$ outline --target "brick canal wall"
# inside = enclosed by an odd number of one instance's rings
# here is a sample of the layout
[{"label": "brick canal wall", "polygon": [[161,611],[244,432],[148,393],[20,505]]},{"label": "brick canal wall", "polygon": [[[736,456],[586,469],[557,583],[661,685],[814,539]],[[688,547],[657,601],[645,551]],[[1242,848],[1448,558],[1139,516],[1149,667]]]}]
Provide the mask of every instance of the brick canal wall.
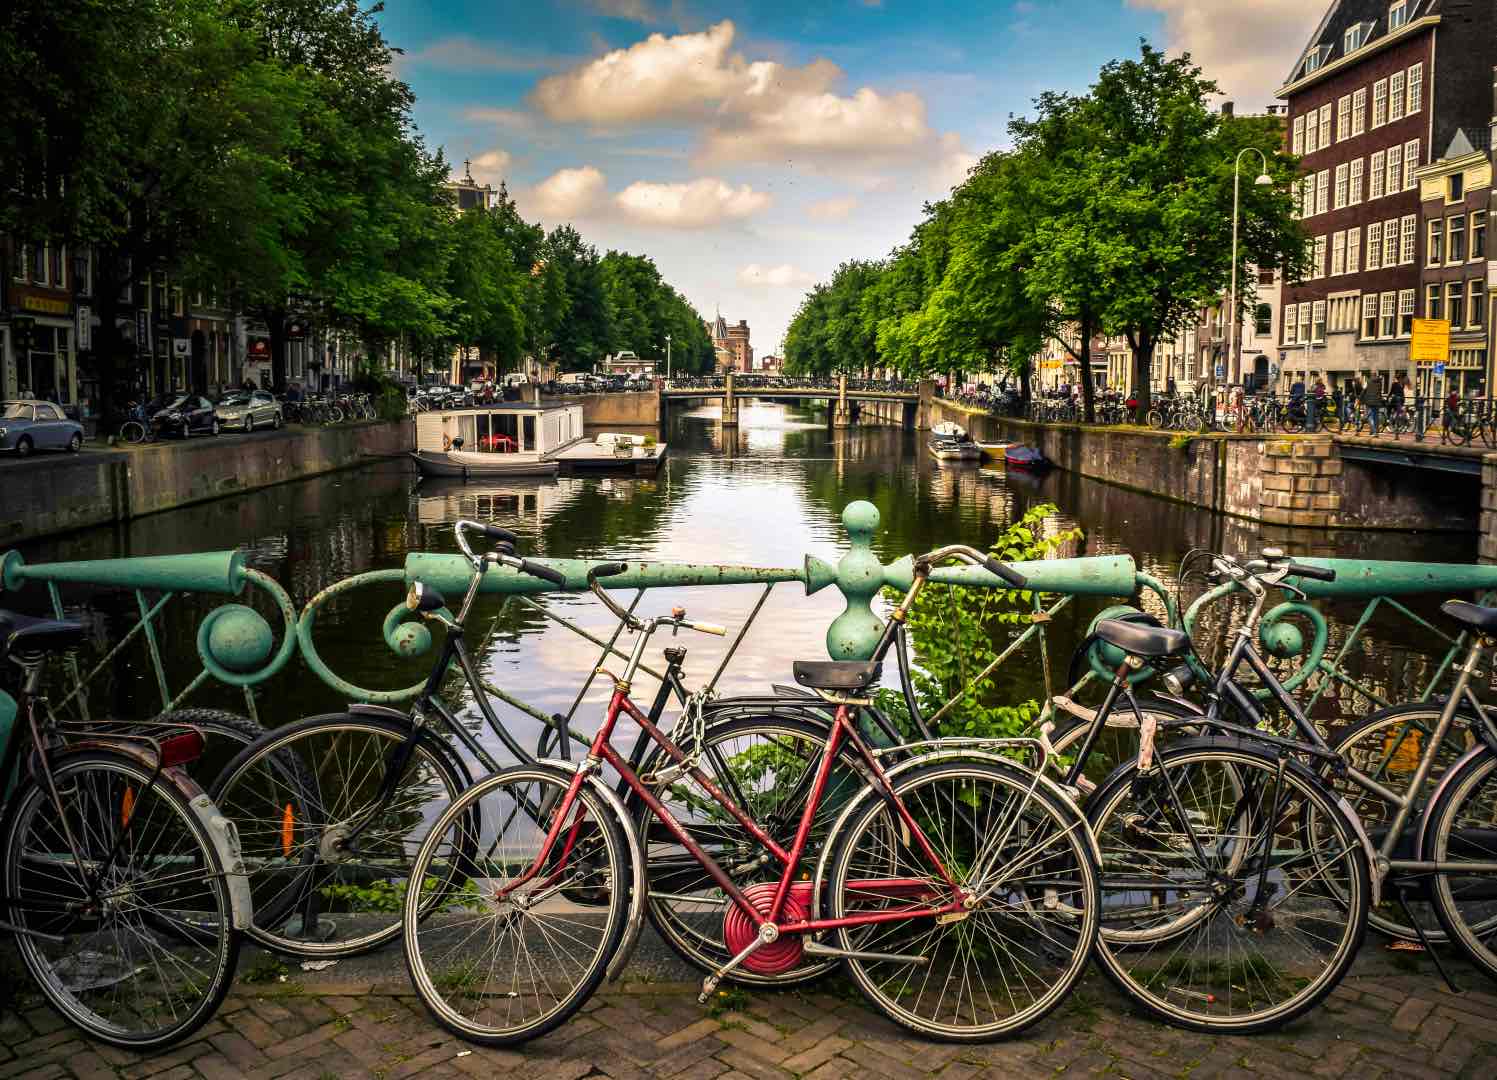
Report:
[{"label": "brick canal wall", "polygon": [[79,528],[107,524],[362,464],[374,458],[400,455],[413,448],[411,423],[370,421],[324,428],[290,429],[244,437],[208,438],[76,455],[38,456],[27,462],[0,462],[0,546]]},{"label": "brick canal wall", "polygon": [[[1018,442],[1039,447],[1057,467],[1091,478],[1178,502],[1274,526],[1344,529],[1482,531],[1494,536],[1493,551],[1497,558],[1497,463],[1487,467],[1487,495],[1477,478],[1397,465],[1342,460],[1335,440],[1326,436],[1263,437],[1219,434],[1184,437],[1178,433],[1069,424],[1040,424],[971,412],[947,402],[934,404],[935,419],[959,422],[980,442]],[[1492,502],[1490,530],[1478,518],[1485,503]]]},{"label": "brick canal wall", "polygon": [[544,399],[545,405],[582,405],[584,412],[584,425],[589,428],[606,427],[654,427],[660,424],[660,395],[654,390],[582,395]]}]

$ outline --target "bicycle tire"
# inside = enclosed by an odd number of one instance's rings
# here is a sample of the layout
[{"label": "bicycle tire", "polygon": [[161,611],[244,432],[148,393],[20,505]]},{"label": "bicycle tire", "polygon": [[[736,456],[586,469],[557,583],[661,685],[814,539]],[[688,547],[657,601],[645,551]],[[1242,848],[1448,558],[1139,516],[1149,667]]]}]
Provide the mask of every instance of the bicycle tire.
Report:
[{"label": "bicycle tire", "polygon": [[[455,846],[479,846],[508,854],[503,864],[478,868],[489,895],[455,896],[457,915],[445,922],[446,909],[431,917],[423,913],[425,888],[408,892],[401,914],[407,970],[418,995],[438,1025],[466,1040],[486,1046],[514,1045],[545,1034],[575,1015],[601,983],[627,929],[632,853],[628,842],[627,823],[585,782],[578,793],[579,819],[595,821],[607,864],[598,870],[581,861],[574,872],[607,896],[606,913],[595,934],[584,921],[555,914],[560,905],[548,902],[561,888],[509,905],[495,886],[507,869],[522,870],[532,858],[517,851],[518,840],[491,839],[491,822],[505,828],[527,816],[524,806],[556,807],[575,778],[573,773],[542,765],[521,765],[487,776],[468,789],[435,822],[412,863],[413,879],[425,882],[430,864],[450,831],[486,830],[454,841]],[[564,962],[556,954],[560,934],[548,935],[539,923],[550,914],[568,923],[565,940],[580,941],[587,949],[573,979],[567,976]],[[525,1000],[519,978],[528,976],[533,999],[555,998],[555,1004],[531,1018],[513,1022],[514,1002]],[[476,1016],[484,1002],[505,1000],[505,1023],[484,1023]],[[577,850],[569,847],[560,856],[552,849],[556,870],[542,885],[566,870]],[[488,981],[496,976],[502,988],[511,957],[516,969],[504,991],[491,992]],[[471,1017],[448,999],[478,998]],[[565,822],[533,822],[530,831],[544,835],[542,827],[563,829]],[[571,983],[562,993],[541,993],[563,977]],[[480,995],[469,991],[481,970],[486,983]],[[545,794],[530,795],[528,786],[545,787]],[[551,953],[532,959],[532,945],[536,952]],[[538,936],[529,937],[532,922]],[[519,972],[521,951],[526,962]],[[594,944],[580,936],[587,931]]]},{"label": "bicycle tire", "polygon": [[[287,956],[325,959],[359,955],[394,939],[400,932],[400,901],[410,877],[397,863],[403,851],[406,867],[413,859],[425,827],[444,793],[449,805],[471,782],[466,770],[444,742],[428,731],[419,732],[406,773],[417,796],[432,796],[415,807],[405,798],[386,806],[384,813],[400,820],[402,812],[416,814],[405,835],[384,839],[383,860],[359,860],[337,849],[341,833],[349,828],[353,810],[368,804],[377,793],[367,786],[385,775],[374,770],[411,737],[411,725],[390,719],[326,713],[275,730],[238,753],[215,781],[210,795],[238,830],[255,906],[255,918],[247,934],[260,945]],[[327,781],[326,774],[339,763],[335,751],[344,743],[343,761],[355,767],[363,790]],[[449,890],[459,888],[466,868],[460,852],[442,885]],[[318,907],[327,902],[346,909],[325,922]],[[318,920],[308,933],[308,913]]]},{"label": "bicycle tire", "polygon": [[[1474,857],[1483,862],[1497,861],[1497,839],[1493,835],[1491,814],[1497,807],[1497,753],[1484,743],[1463,762],[1427,816],[1421,857],[1439,862],[1459,862],[1461,857]],[[1432,887],[1435,911],[1449,938],[1459,944],[1470,960],[1490,977],[1497,978],[1497,875],[1462,875],[1450,870],[1435,873]],[[1469,820],[1470,828],[1458,828]]]},{"label": "bicycle tire", "polygon": [[[847,957],[846,970],[868,1001],[893,1022],[929,1038],[951,1042],[984,1042],[1014,1035],[1044,1018],[1065,1000],[1083,973],[1098,935],[1098,867],[1076,807],[1037,783],[1027,769],[995,762],[940,761],[916,766],[890,780],[893,790],[924,830],[935,831],[946,819],[952,834],[930,839],[951,873],[977,894],[960,918],[938,923],[926,918],[838,928],[834,933],[842,949],[892,954],[888,960]],[[833,919],[907,900],[858,886],[857,881],[925,877],[938,901],[947,885],[897,860],[919,845],[891,843],[881,837],[865,849],[861,842],[875,828],[885,835],[907,832],[893,819],[887,799],[871,798],[842,823],[824,882],[827,913]],[[945,992],[954,979],[937,974],[945,951],[953,940],[952,953],[964,964],[954,1006],[947,1006]],[[1025,934],[1019,947],[1026,957],[1009,964],[991,955],[978,959],[974,940],[988,953],[1018,940],[1015,933]],[[982,829],[974,819],[966,836],[961,816],[943,811],[958,800],[983,812]],[[922,980],[914,977],[915,964],[899,959],[909,949],[924,957],[928,975]],[[1001,1012],[1005,1000],[1013,1006],[1010,1015],[982,1018],[981,1011]],[[980,784],[1008,795],[1001,801],[979,793]],[[965,881],[964,874],[979,871],[982,876]],[[1001,869],[987,861],[1007,858]],[[909,937],[891,937],[905,928]],[[986,890],[1002,889],[995,899]]]},{"label": "bicycle tire", "polygon": [[124,441],[131,444],[138,444],[144,441],[146,436],[146,430],[144,425],[138,421],[131,420],[124,423],[120,429],[120,438]]},{"label": "bicycle tire", "polygon": [[[1268,748],[1243,740],[1212,737],[1160,749],[1153,782],[1141,787],[1136,762],[1123,764],[1088,802],[1087,811],[1103,853],[1102,894],[1104,928],[1095,954],[1109,979],[1142,1010],[1177,1027],[1203,1032],[1246,1034],[1276,1029],[1314,1007],[1337,986],[1349,968],[1365,934],[1371,890],[1369,861],[1353,822],[1319,778],[1293,760],[1281,761]],[[1279,908],[1256,907],[1257,876],[1266,867],[1253,851],[1260,839],[1251,817],[1238,827],[1242,795],[1231,808],[1186,807],[1192,831],[1205,846],[1242,845],[1247,854],[1229,872],[1230,890],[1218,895],[1215,873],[1206,866],[1181,865],[1194,847],[1179,840],[1179,826],[1167,819],[1165,790],[1177,771],[1193,769],[1211,796],[1206,769],[1213,762],[1230,771],[1248,793],[1279,792],[1285,801],[1256,812],[1256,818],[1270,822],[1268,863],[1276,873],[1264,894],[1271,903],[1288,868],[1313,858],[1315,875],[1285,890]],[[1280,808],[1312,801],[1326,830],[1321,846],[1280,861],[1275,838],[1287,821],[1297,843],[1304,840],[1296,819]],[[1317,951],[1290,936],[1313,927],[1334,936],[1329,958],[1317,971],[1307,971]],[[1307,888],[1308,883],[1324,874],[1329,861],[1344,868],[1344,886],[1327,897]],[[1146,935],[1115,945],[1107,932],[1125,919],[1156,923]],[[1202,959],[1202,952],[1225,944],[1227,960]],[[1202,828],[1235,829],[1213,839],[1198,834]],[[1300,907],[1288,918],[1279,909],[1296,896]],[[1175,909],[1199,902],[1200,912],[1175,916]],[[1259,1008],[1254,999],[1257,994],[1282,996]],[[1183,874],[1194,870],[1205,885],[1195,886]],[[1138,901],[1137,894],[1159,895],[1159,903]],[[1194,776],[1181,799],[1198,791]],[[1158,925],[1159,918],[1174,919],[1174,926]]]},{"label": "bicycle tire", "polygon": [[[68,1021],[91,1036],[115,1046],[141,1052],[163,1048],[188,1037],[212,1017],[231,985],[241,944],[226,883],[227,870],[214,842],[190,805],[190,796],[173,778],[127,754],[106,750],[66,752],[54,761],[53,778],[62,797],[61,813],[77,842],[100,861],[114,849],[115,892],[129,898],[128,904],[93,903],[99,896],[68,875],[72,855],[58,856],[67,847],[51,795],[29,776],[15,792],[0,835],[0,849],[5,853],[0,890],[11,901],[0,910],[13,925],[64,938],[61,944],[28,934],[16,934],[15,947],[43,994]],[[54,905],[70,896],[96,910],[92,917],[25,906],[29,894]],[[187,984],[180,1004],[164,986],[167,972],[183,975]],[[146,850],[128,843],[132,821],[151,838]],[[76,939],[81,950],[75,955],[55,955]],[[169,1013],[161,1022],[147,1026],[150,1017]],[[151,909],[153,896],[169,913]],[[134,996],[125,1003],[122,988]]]}]

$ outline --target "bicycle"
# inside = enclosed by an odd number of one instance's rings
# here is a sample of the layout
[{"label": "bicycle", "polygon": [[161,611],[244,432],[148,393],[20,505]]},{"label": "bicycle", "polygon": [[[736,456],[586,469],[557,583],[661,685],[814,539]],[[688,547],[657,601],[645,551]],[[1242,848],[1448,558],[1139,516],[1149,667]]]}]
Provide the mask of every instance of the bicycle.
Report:
[{"label": "bicycle", "polygon": [[0,613],[0,660],[16,663],[21,673],[18,698],[0,691],[0,775],[12,779],[0,839],[0,929],[13,935],[23,962],[45,997],[68,1022],[100,1041],[139,1052],[158,1049],[187,1037],[208,1021],[228,990],[236,967],[242,927],[250,920],[249,894],[241,877],[236,836],[231,826],[182,770],[203,751],[203,736],[191,727],[155,739],[111,737],[96,724],[69,730],[52,716],[41,688],[46,657],[77,647],[85,632],[78,623]]},{"label": "bicycle", "polygon": [[[729,898],[722,939],[733,955],[704,978],[699,1000],[705,1003],[721,980],[742,966],[770,973],[795,967],[806,953],[840,958],[872,1005],[906,1028],[945,1041],[980,1041],[1015,1033],[1049,1013],[1069,992],[1083,968],[1097,929],[1095,859],[1080,816],[1040,773],[969,745],[918,758],[886,771],[850,719],[880,674],[876,662],[798,662],[795,677],[835,710],[827,751],[822,754],[790,847],[785,849],[628,698],[648,640],[661,627],[721,634],[724,629],[689,621],[679,607],[669,616],[627,620],[637,639],[604,718],[582,763],[521,765],[492,774],[467,791],[439,818],[416,855],[402,919],[408,969],[425,1006],[445,1029],[489,1046],[517,1043],[550,1031],[575,1013],[632,945],[641,917],[632,907],[645,886],[640,834],[597,771],[607,763]],[[674,781],[691,778],[703,807],[716,806],[713,824],[754,849],[748,861],[779,865],[775,881],[742,889],[609,742],[620,717],[627,715],[676,765]],[[874,783],[856,794],[835,823],[809,883],[798,880],[814,820],[841,747],[847,746]],[[452,850],[476,852],[472,892],[444,895],[438,874]],[[444,600],[417,584],[407,604],[440,622]],[[569,892],[599,896],[604,911],[583,921],[568,898]],[[624,569],[616,564],[590,570],[589,585],[602,596],[598,578]],[[1015,944],[1027,954],[1017,962],[992,955]]]}]

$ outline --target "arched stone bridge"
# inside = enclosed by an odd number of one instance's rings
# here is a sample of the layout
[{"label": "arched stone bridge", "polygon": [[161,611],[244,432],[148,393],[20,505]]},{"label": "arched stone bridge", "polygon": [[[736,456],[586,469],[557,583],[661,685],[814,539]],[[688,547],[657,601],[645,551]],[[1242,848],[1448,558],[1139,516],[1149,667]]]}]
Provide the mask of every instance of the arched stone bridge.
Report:
[{"label": "arched stone bridge", "polygon": [[934,399],[934,382],[866,379],[844,376],[818,378],[790,376],[769,376],[731,373],[719,376],[681,376],[665,382],[660,391],[661,423],[667,422],[671,402],[678,401],[720,400],[722,404],[722,424],[732,426],[738,423],[738,400],[746,398],[777,400],[821,399],[828,401],[831,425],[838,427],[851,425],[863,403],[878,403],[901,407],[902,426],[919,430],[929,429],[931,422],[931,404]]}]

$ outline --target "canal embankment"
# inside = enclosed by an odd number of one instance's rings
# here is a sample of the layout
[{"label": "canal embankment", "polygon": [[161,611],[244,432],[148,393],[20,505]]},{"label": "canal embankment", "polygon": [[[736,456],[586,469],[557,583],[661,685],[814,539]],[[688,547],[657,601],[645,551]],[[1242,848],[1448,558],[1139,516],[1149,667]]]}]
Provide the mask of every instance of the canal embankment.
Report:
[{"label": "canal embankment", "polygon": [[0,461],[0,546],[92,526],[115,523],[248,491],[357,466],[371,460],[402,455],[414,446],[410,422],[366,421],[330,427],[287,428],[271,432],[87,451],[75,455],[37,456],[26,461]]},{"label": "canal embankment", "polygon": [[1497,494],[1484,494],[1480,450],[1428,445],[1401,454],[1411,460],[1369,460],[1355,447],[1368,441],[1321,435],[1274,435],[1200,434],[1097,425],[1041,423],[997,416],[940,400],[933,406],[936,419],[959,422],[980,442],[1018,442],[1038,447],[1055,466],[1098,481],[1267,525],[1327,529],[1478,531],[1483,528],[1482,507],[1488,501],[1497,507]]}]

